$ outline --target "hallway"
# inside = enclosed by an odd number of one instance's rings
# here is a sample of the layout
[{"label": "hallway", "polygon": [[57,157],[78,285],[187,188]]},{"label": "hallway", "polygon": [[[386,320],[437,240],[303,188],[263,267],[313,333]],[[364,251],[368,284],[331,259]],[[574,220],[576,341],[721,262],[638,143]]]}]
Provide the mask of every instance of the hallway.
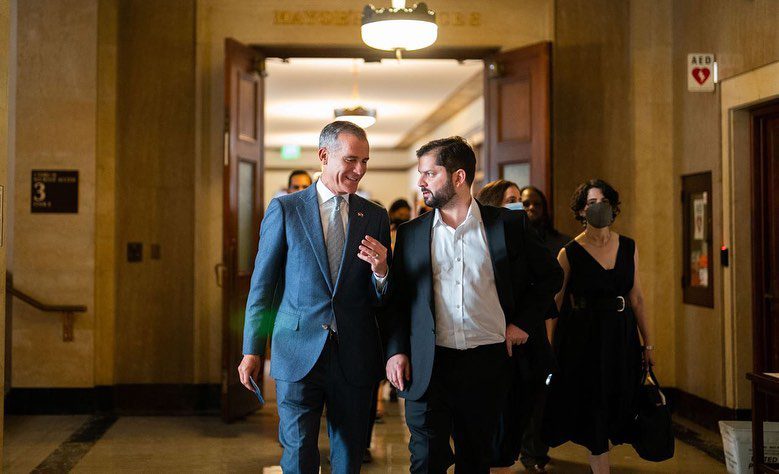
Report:
[{"label": "hallway", "polygon": [[[15,473],[29,472],[36,468],[53,472],[105,472],[128,471],[165,472],[256,472],[261,465],[263,474],[281,472],[276,466],[282,451],[276,440],[276,406],[271,402],[263,410],[243,421],[226,425],[215,416],[171,417],[119,417],[98,440],[102,419],[88,416],[7,416],[6,421],[3,472]],[[363,473],[408,473],[407,431],[402,416],[402,403],[386,403],[387,411],[383,422],[375,426],[373,441],[373,463],[364,465]],[[620,446],[612,451],[613,473],[677,472],[692,473],[710,473],[725,472],[725,466],[698,449],[678,440],[675,457],[669,461],[657,464],[641,461],[630,447]],[[567,444],[551,451],[552,461],[548,472],[573,473],[587,473],[586,452],[583,448]],[[518,462],[513,468],[502,472],[525,472]],[[319,444],[326,450],[327,438],[323,430]]]}]

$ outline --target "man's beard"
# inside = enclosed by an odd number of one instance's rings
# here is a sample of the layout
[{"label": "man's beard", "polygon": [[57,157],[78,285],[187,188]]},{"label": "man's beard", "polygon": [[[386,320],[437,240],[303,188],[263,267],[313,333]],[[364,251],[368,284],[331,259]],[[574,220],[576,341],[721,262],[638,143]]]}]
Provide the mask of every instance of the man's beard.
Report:
[{"label": "man's beard", "polygon": [[456,192],[451,179],[449,178],[443,188],[437,192],[433,192],[426,188],[421,190],[430,192],[430,196],[423,199],[426,205],[434,209],[443,207],[450,202],[453,197],[455,196]]}]

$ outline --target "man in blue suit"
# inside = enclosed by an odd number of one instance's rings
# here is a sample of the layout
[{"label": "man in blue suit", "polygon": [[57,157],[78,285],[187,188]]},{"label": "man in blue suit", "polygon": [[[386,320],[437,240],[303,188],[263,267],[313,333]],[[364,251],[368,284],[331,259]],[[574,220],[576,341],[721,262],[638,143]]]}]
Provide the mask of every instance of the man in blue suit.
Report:
[{"label": "man in blue suit", "polygon": [[[272,326],[271,375],[276,380],[280,441],[284,449],[280,465],[285,473],[317,473],[320,463],[317,441],[322,411],[326,404],[331,466],[334,473],[358,473],[365,448],[371,407],[371,391],[382,375],[383,363],[375,309],[383,299],[388,271],[389,224],[387,212],[382,208],[356,195],[359,182],[366,172],[369,155],[369,145],[363,129],[349,122],[337,121],[326,126],[320,134],[318,155],[323,172],[316,184],[303,191],[273,199],[264,216],[245,317],[243,359],[238,369],[243,384],[252,391],[250,376],[256,380],[267,336]],[[280,300],[274,325],[271,311],[275,294]]]}]

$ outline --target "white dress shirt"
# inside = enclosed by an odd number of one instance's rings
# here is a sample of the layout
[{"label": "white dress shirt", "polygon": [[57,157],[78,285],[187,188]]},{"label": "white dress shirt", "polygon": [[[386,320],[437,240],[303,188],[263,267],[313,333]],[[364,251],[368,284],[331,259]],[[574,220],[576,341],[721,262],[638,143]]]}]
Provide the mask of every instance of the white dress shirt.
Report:
[{"label": "white dress shirt", "polygon": [[[330,216],[335,205],[335,200],[331,199],[336,195],[328,188],[323,184],[321,180],[317,180],[316,186],[321,222],[322,224],[323,236],[327,237]],[[350,194],[342,194],[343,201],[341,202],[340,212],[343,223],[344,233],[345,239],[344,246],[346,246],[348,239],[349,202],[350,198]],[[388,273],[382,279],[374,274],[377,284],[377,288],[380,292],[382,290],[388,275]]]},{"label": "white dress shirt", "polygon": [[466,218],[455,230],[441,220],[439,209],[435,210],[432,232],[431,249],[436,326],[436,345],[461,350],[505,341],[506,319],[498,298],[493,267],[481,214],[476,200],[472,198]]}]

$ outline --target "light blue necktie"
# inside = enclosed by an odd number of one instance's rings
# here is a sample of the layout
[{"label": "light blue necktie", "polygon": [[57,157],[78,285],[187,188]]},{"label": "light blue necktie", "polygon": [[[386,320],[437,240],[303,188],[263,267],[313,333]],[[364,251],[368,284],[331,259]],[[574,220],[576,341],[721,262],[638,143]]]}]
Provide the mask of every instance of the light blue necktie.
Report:
[{"label": "light blue necktie", "polygon": [[342,258],[345,239],[345,235],[342,217],[341,216],[341,205],[344,198],[337,195],[331,198],[335,200],[331,210],[326,238],[326,242],[331,280],[335,287],[338,276]]}]

